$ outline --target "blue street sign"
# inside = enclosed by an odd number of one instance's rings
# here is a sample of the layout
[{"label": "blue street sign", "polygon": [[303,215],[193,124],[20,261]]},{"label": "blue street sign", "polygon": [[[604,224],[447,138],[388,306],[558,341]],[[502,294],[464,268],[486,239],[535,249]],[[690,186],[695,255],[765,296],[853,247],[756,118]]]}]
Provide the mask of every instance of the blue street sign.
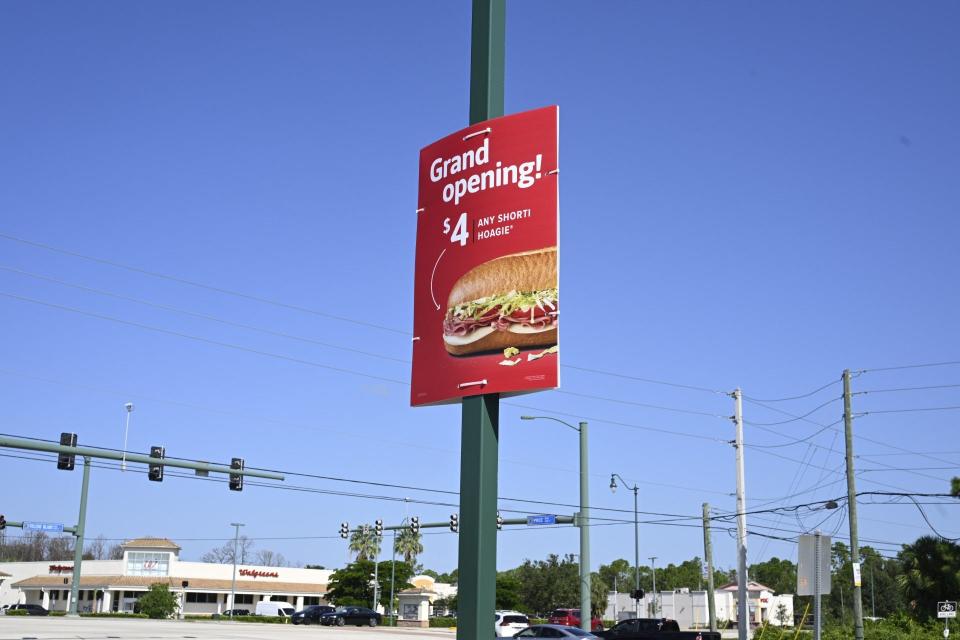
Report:
[{"label": "blue street sign", "polygon": [[542,515],[527,516],[527,526],[536,525],[552,525],[556,524],[556,515],[549,515],[546,514]]},{"label": "blue street sign", "polygon": [[64,530],[64,525],[61,523],[33,522],[25,521],[23,524],[23,529],[36,531],[47,532],[62,533]]}]

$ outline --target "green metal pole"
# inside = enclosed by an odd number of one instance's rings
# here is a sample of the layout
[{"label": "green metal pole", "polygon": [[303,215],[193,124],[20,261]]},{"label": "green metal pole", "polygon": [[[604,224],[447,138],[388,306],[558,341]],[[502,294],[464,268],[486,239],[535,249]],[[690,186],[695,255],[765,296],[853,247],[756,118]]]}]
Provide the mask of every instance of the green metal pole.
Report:
[{"label": "green metal pole", "polygon": [[463,398],[461,465],[458,605],[457,640],[489,640],[493,632],[495,604],[496,556],[496,513],[498,461],[497,457],[499,394],[488,394]]},{"label": "green metal pole", "polygon": [[[498,451],[499,394],[485,394],[462,399],[462,410],[460,516],[459,555],[458,562],[459,580],[457,640],[490,640],[495,608],[496,553],[496,526]],[[471,69],[469,119],[471,124],[503,115],[504,104],[505,26],[505,0],[472,0]]]},{"label": "green metal pole", "polygon": [[79,514],[75,535],[75,546],[74,559],[69,610],[67,616],[78,616],[78,601],[83,550],[86,513],[91,461],[90,456],[85,456],[83,472]]},{"label": "green metal pole", "polygon": [[584,421],[579,423],[580,465],[580,516],[579,520],[580,538],[580,573],[581,629],[590,632],[592,619],[591,602],[591,587],[589,533],[589,481],[588,458],[588,423]]},{"label": "green metal pole", "polygon": [[708,572],[707,583],[707,598],[709,622],[709,629],[712,633],[717,631],[717,624],[715,604],[715,594],[714,575],[711,533],[710,530],[710,507],[708,503],[703,503],[702,507],[703,511],[703,527],[705,558]]}]

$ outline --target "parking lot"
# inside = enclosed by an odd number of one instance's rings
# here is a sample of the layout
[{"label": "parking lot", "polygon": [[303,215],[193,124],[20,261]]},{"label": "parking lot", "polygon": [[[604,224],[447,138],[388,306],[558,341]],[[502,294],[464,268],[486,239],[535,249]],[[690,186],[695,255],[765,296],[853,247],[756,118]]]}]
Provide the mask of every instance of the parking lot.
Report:
[{"label": "parking lot", "polygon": [[454,638],[455,632],[449,629],[405,629],[387,628],[302,626],[215,621],[176,621],[137,619],[40,617],[0,616],[0,640],[124,640],[128,639],[173,640],[286,640],[321,638],[325,640],[348,638],[355,640],[409,640],[416,637],[427,638]]}]

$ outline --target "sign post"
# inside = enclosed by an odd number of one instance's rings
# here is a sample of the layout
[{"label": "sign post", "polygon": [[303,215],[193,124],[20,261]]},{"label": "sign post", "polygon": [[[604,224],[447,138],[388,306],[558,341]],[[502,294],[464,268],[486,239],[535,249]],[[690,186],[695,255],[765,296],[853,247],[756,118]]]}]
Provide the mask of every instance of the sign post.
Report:
[{"label": "sign post", "polygon": [[822,535],[818,529],[814,535],[799,535],[797,595],[814,595],[814,640],[819,640],[821,631],[821,617],[820,602],[821,594],[831,592],[831,537]]},{"label": "sign post", "polygon": [[410,401],[412,406],[459,402],[462,406],[459,529],[458,640],[487,640],[495,607],[499,396],[558,387],[558,348],[558,110],[555,106],[504,116],[505,0],[473,0],[472,15],[469,126],[423,148],[420,153],[414,305],[413,358]]},{"label": "sign post", "polygon": [[[462,401],[460,514],[462,529],[459,538],[458,560],[459,582],[457,640],[479,640],[488,638],[490,622],[495,618],[496,547],[496,525],[498,472],[499,393],[465,397]],[[505,0],[474,0],[472,11],[471,68],[469,118],[471,124],[502,115],[504,110],[505,37]]]},{"label": "sign post", "polygon": [[957,601],[939,601],[937,607],[937,617],[944,619],[944,625],[943,636],[945,640],[949,637],[949,619],[957,617]]}]

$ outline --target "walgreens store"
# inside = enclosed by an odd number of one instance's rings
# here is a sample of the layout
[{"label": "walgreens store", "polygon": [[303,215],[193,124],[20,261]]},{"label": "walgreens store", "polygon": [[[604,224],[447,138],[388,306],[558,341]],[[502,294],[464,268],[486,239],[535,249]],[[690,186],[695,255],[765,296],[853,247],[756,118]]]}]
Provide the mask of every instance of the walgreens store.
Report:
[{"label": "walgreens store", "polygon": [[[155,583],[167,584],[178,597],[182,613],[211,615],[233,608],[255,610],[257,601],[285,601],[298,610],[309,604],[324,604],[330,570],[237,565],[236,594],[235,606],[230,601],[233,565],[179,561],[180,547],[170,540],[162,538],[140,538],[124,543],[123,560],[89,560],[82,563],[79,589],[78,610],[82,612],[132,612],[137,599]],[[73,562],[30,562],[0,563],[0,605],[22,603],[38,604],[50,610],[63,611],[68,610],[72,583]]]}]

